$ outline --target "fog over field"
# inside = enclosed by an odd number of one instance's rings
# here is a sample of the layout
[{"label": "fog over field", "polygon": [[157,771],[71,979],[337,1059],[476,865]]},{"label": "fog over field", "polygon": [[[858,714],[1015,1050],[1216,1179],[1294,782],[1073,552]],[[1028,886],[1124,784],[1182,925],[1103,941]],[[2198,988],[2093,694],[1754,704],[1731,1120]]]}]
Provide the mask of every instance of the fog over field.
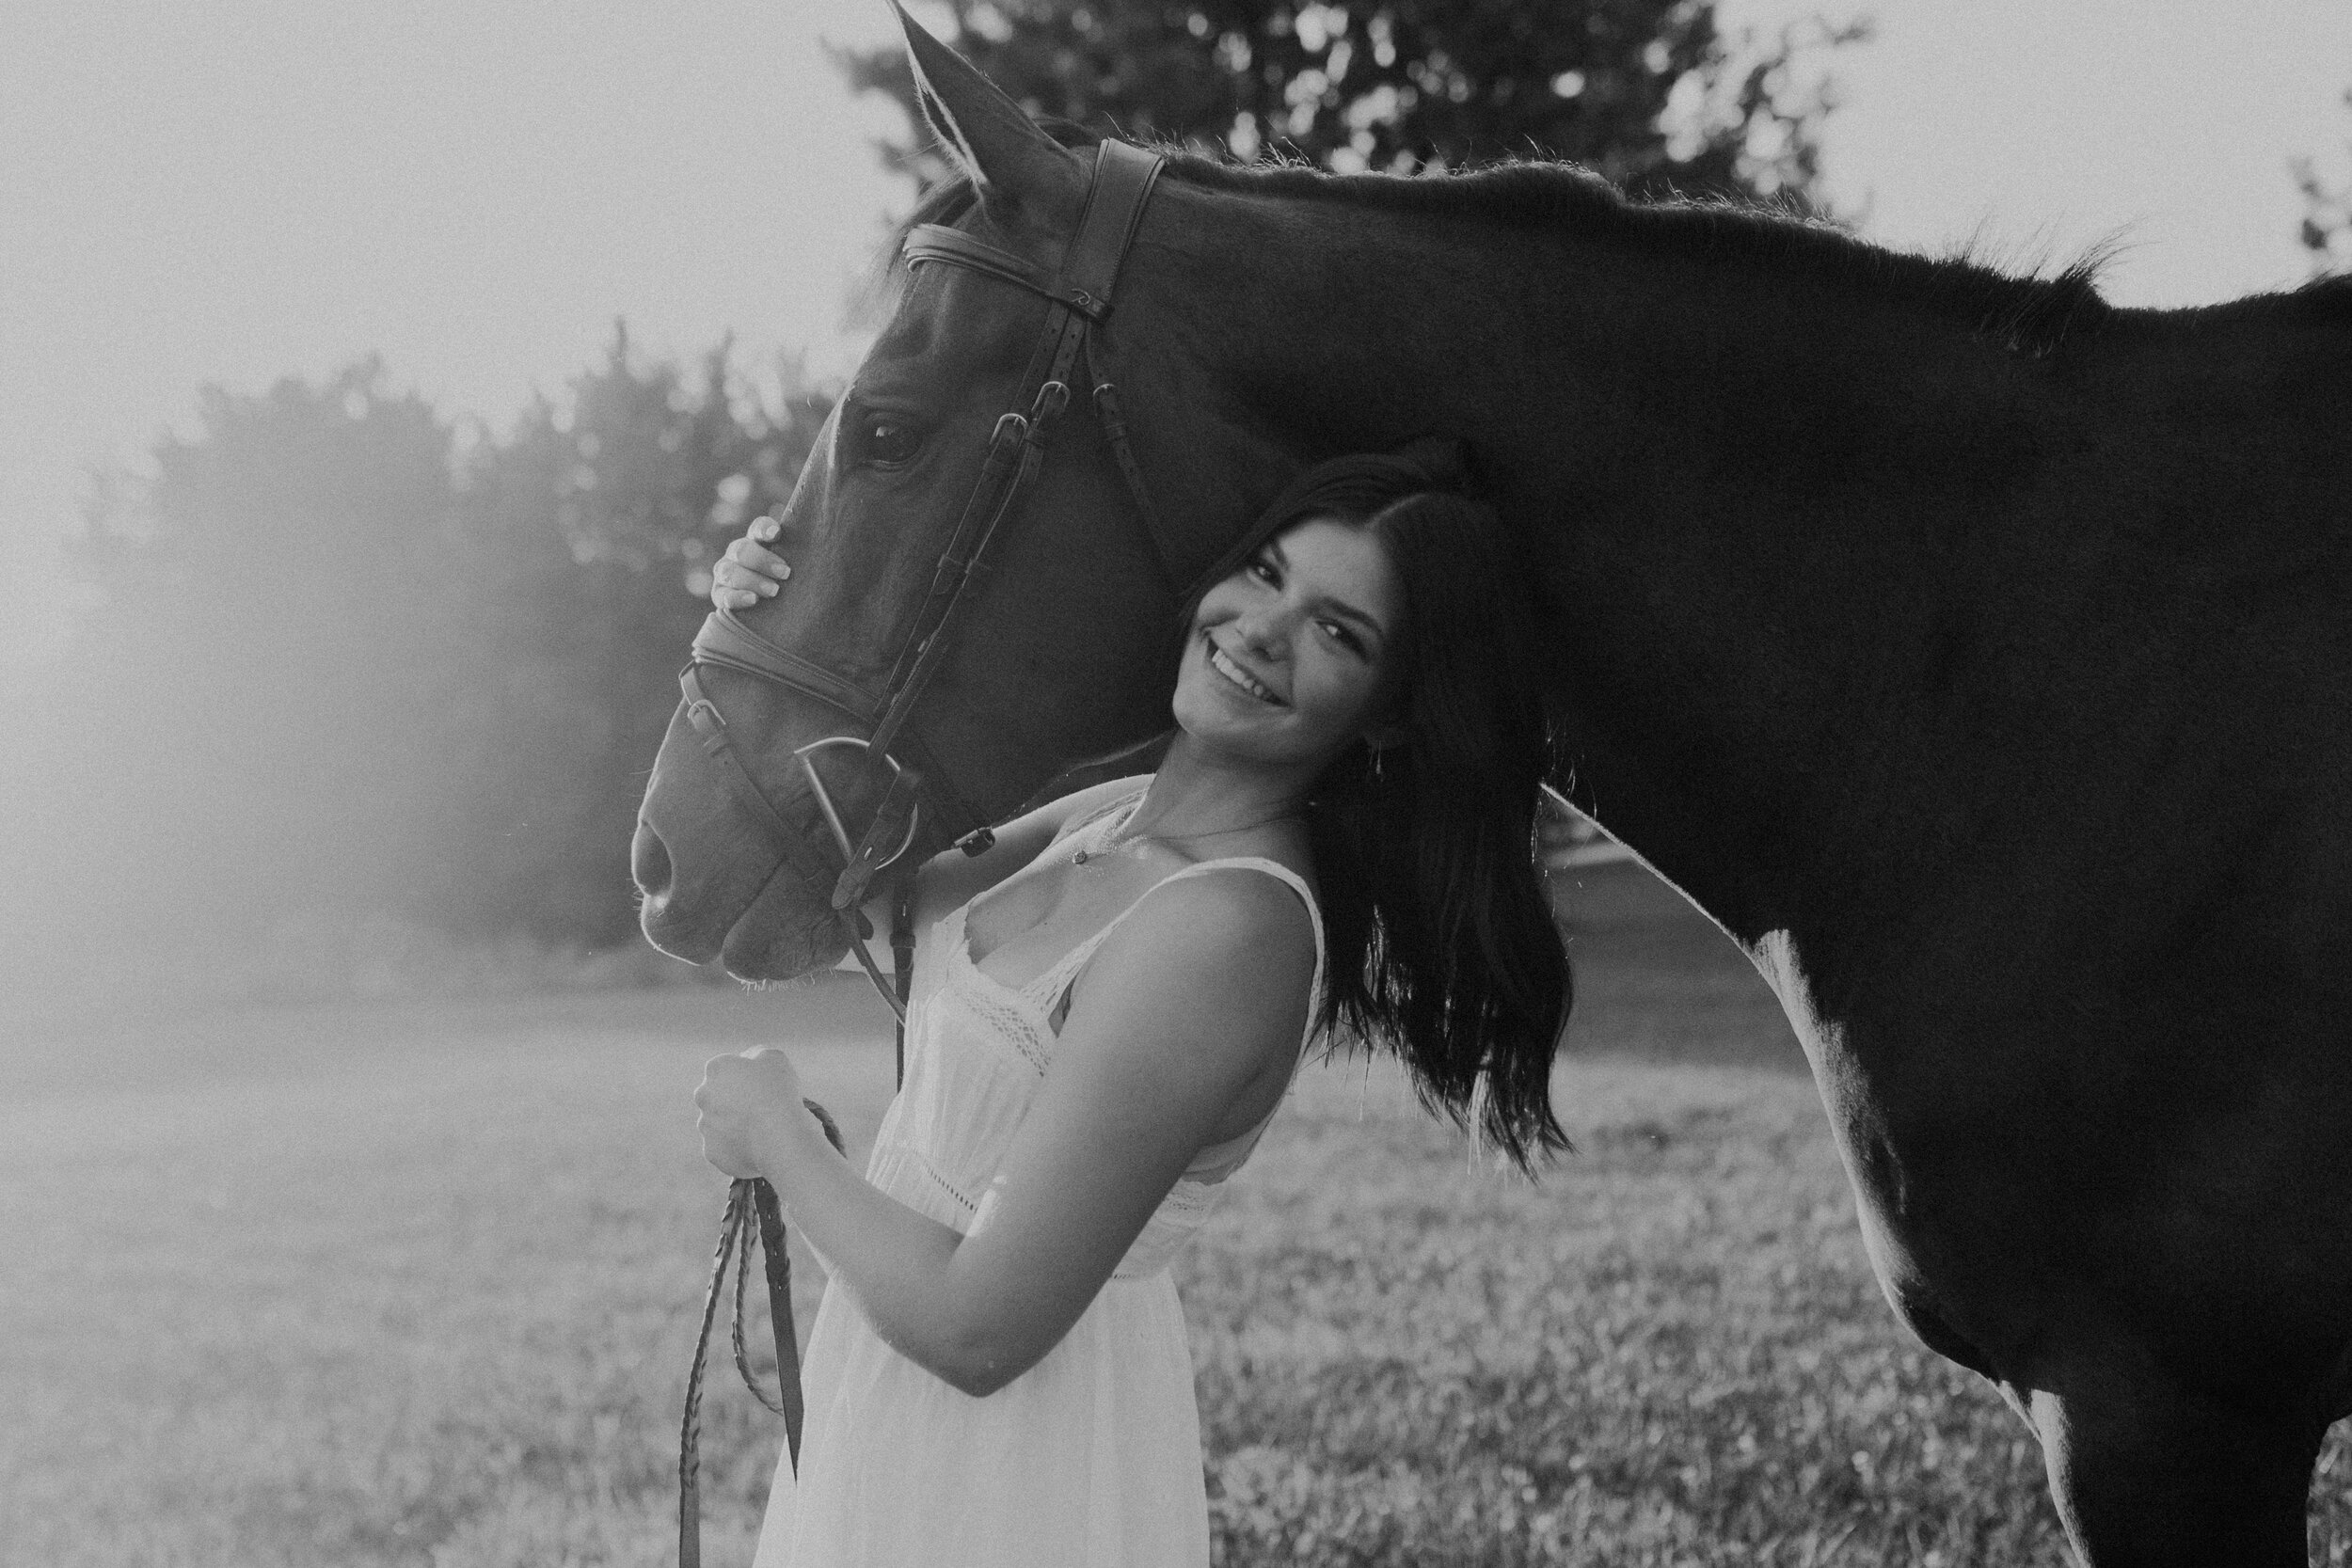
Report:
[{"label": "fog over field", "polygon": [[[677,1406],[724,1183],[699,1160],[689,1093],[707,1054],[783,1039],[862,1154],[890,1092],[885,1019],[860,979],[841,975],[767,992],[673,988],[444,1002],[261,1006],[16,1035],[0,1064],[0,1246],[13,1260],[0,1311],[0,1561],[75,1568],[165,1562],[194,1568],[481,1568],[671,1561]],[[1770,998],[1727,943],[1640,872],[1622,865],[1580,873],[1561,888],[1584,992],[1554,1092],[1579,1151],[1534,1184],[1472,1159],[1460,1133],[1421,1113],[1393,1068],[1343,1059],[1310,1069],[1218,1215],[1178,1262],[1198,1369],[1221,1564],[1916,1564],[1931,1568],[2058,1568],[2066,1560],[2033,1443],[1987,1386],[1907,1339],[1871,1280],[1819,1101]],[[708,1561],[744,1562],[782,1433],[717,1364],[705,1408]],[[2325,1456],[2311,1517],[2316,1562],[2352,1554],[2352,1448],[2341,1431]],[[803,1326],[822,1280],[804,1254],[794,1272]]]}]

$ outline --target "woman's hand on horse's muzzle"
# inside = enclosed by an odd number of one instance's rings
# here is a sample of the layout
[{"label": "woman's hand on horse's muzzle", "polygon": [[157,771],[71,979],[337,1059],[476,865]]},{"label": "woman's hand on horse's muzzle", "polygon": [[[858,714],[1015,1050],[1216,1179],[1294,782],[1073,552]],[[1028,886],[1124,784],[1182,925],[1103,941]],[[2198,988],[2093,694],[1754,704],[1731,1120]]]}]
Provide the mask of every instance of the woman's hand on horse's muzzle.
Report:
[{"label": "woman's hand on horse's muzzle", "polygon": [[713,568],[711,600],[721,610],[741,610],[775,594],[792,571],[789,563],[765,546],[777,537],[781,526],[771,517],[757,518],[746,535],[731,542]]}]

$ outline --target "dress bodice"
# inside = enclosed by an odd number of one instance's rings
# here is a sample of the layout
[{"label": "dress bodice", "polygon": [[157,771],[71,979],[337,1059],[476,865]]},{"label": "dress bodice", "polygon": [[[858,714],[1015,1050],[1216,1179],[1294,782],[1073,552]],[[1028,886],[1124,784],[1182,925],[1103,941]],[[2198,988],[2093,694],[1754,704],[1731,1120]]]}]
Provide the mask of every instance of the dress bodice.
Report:
[{"label": "dress bodice", "polygon": [[[1103,942],[1142,897],[1021,987],[1008,986],[984,973],[970,956],[964,927],[969,902],[942,916],[919,943],[907,1016],[906,1079],[881,1129],[867,1176],[885,1191],[961,1232],[973,1233],[987,1224],[992,1182],[1054,1057],[1056,1006]],[[1223,1180],[1247,1161],[1273,1112],[1244,1133],[1200,1150],[1148,1222],[1113,1275],[1130,1276],[1161,1269],[1213,1211]],[[1248,868],[1277,877],[1295,891],[1308,909],[1317,949],[1306,1040],[1311,1037],[1324,964],[1324,934],[1319,911],[1304,880],[1292,869],[1258,856],[1197,862],[1154,884],[1141,897],[1174,880],[1225,869]],[[1097,848],[1114,835],[1140,800],[1139,795],[1067,834],[1018,875]]]}]

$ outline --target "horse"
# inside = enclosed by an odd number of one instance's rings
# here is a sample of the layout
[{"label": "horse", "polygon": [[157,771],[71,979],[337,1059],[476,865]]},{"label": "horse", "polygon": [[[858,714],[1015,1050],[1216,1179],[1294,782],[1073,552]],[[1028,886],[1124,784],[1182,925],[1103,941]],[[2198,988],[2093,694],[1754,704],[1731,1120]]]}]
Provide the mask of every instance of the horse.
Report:
[{"label": "horse", "polygon": [[[1922,1343],[1992,1381],[2039,1437],[2063,1526],[2091,1566],[2303,1563],[2310,1471],[2330,1423],[2352,1414],[2352,278],[2190,310],[2111,307],[2087,265],[2044,277],[1888,251],[1830,228],[1724,203],[1635,203],[1574,167],[1526,161],[1421,180],[1250,166],[1042,129],[949,50],[904,23],[928,117],[964,176],[916,214],[901,293],[782,515],[790,589],[698,641],[697,677],[657,757],[632,850],[646,936],[671,953],[758,978],[803,973],[845,952],[850,825],[892,790],[923,802],[867,834],[928,852],[1009,813],[1067,762],[1134,743],[1165,724],[1177,609],[1246,542],[1250,519],[1301,466],[1332,454],[1451,437],[1541,564],[1549,701],[1574,770],[1566,793],[1739,942],[1783,1003],[1819,1085],[1886,1300]],[[1098,175],[1136,162],[1117,245],[1105,269]],[[929,689],[883,713],[918,666]]]}]

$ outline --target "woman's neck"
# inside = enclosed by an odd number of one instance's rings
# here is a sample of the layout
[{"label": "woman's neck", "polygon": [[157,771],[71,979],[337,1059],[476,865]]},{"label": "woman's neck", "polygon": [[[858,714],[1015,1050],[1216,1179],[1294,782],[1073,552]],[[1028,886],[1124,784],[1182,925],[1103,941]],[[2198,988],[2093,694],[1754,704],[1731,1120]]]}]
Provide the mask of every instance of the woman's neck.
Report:
[{"label": "woman's neck", "polygon": [[1127,835],[1178,840],[1230,834],[1297,816],[1321,764],[1271,765],[1218,754],[1180,730],[1126,827]]}]

